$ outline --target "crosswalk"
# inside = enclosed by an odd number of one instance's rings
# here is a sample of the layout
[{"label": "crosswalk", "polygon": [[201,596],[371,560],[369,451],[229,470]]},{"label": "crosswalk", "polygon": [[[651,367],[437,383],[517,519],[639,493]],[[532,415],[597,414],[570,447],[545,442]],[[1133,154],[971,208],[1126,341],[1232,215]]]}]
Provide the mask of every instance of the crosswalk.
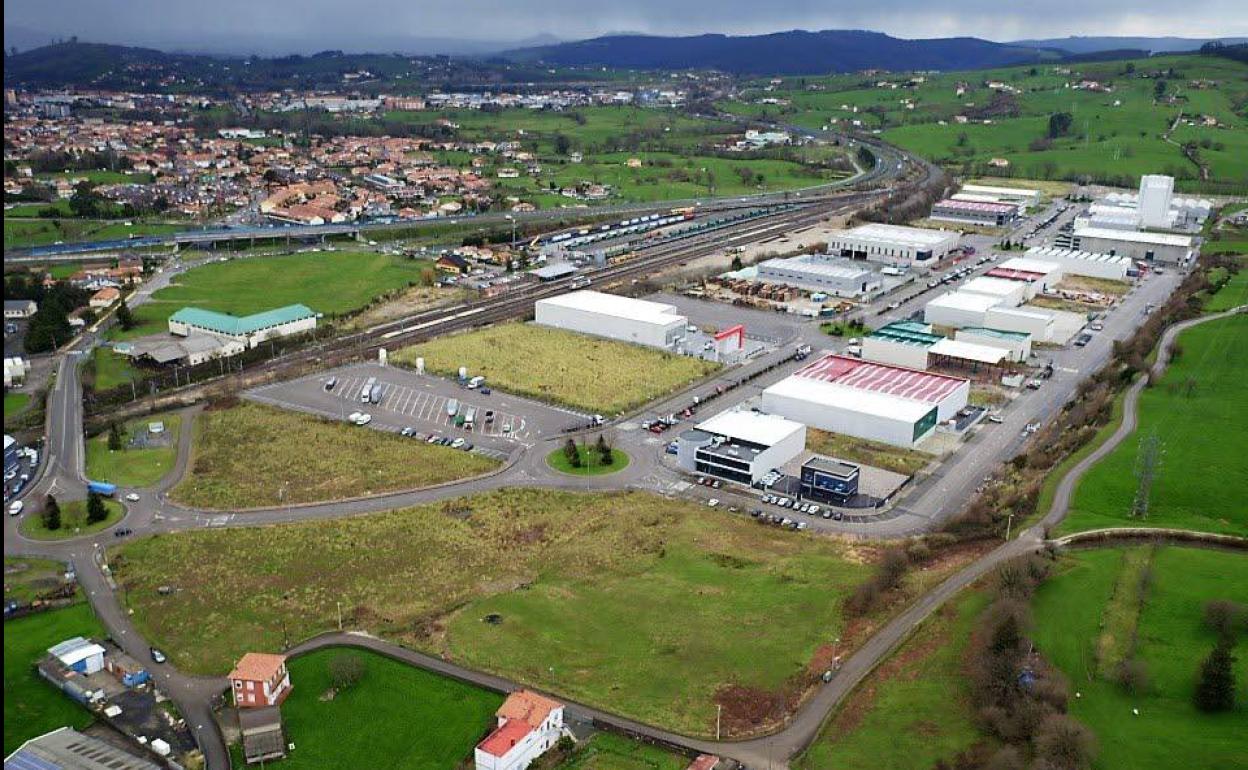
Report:
[{"label": "crosswalk", "polygon": [[[456,428],[456,416],[466,416],[469,410],[474,410],[475,420],[472,432],[478,435],[518,439],[528,438],[530,431],[524,416],[492,410],[488,403],[488,397],[479,397],[470,401],[458,397],[454,398],[406,386],[378,381],[382,389],[381,403],[371,404],[361,401],[361,391],[368,377],[350,374],[341,377],[333,394],[338,398],[358,404],[359,409],[380,409],[444,428]],[[465,390],[464,396],[474,395],[475,391]]]}]

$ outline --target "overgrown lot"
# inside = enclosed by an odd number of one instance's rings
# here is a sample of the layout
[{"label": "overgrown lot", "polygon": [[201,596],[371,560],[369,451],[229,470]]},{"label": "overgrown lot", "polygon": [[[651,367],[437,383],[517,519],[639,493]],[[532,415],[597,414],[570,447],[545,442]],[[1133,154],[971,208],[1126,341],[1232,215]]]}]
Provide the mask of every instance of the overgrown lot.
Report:
[{"label": "overgrown lot", "polygon": [[410,365],[423,356],[427,371],[454,376],[463,365],[471,374],[485,376],[489,385],[508,392],[609,416],[636,408],[716,370],[719,365],[687,356],[675,355],[644,347],[530,324],[507,323],[459,335],[444,337],[404,349],[392,357],[396,361]]},{"label": "overgrown lot", "polygon": [[[338,601],[348,628],[361,629],[456,661],[670,728],[697,734],[714,733],[716,702],[723,703],[725,734],[737,734],[775,723],[828,665],[833,654],[848,652],[894,605],[953,568],[955,560],[943,560],[905,577],[900,594],[849,623],[842,601],[873,572],[876,549],[799,536],[699,506],[642,493],[580,494],[548,490],[510,490],[365,517],[158,536],[119,546],[109,560],[127,591],[140,630],[187,671],[220,674],[246,649],[274,649],[337,626]],[[172,596],[160,597],[155,588],[167,584],[177,589]]]},{"label": "overgrown lot", "polygon": [[832,433],[812,428],[808,430],[807,446],[811,450],[820,454],[863,464],[907,475],[913,475],[935,459],[932,454],[845,435]]},{"label": "overgrown lot", "polygon": [[239,403],[225,408],[209,409],[195,419],[191,464],[184,479],[170,491],[171,497],[184,504],[208,508],[245,508],[335,500],[401,489],[422,487],[477,475],[497,467],[497,461],[447,447],[433,446],[391,433],[353,426],[346,423],[249,403]]},{"label": "overgrown lot", "polygon": [[[114,451],[109,448],[109,429],[90,439],[86,442],[86,469],[89,479],[132,487],[144,487],[153,485],[162,479],[172,468],[177,458],[177,449],[182,416],[174,414],[156,416],[130,421],[118,427],[122,448]],[[148,432],[149,422],[164,422],[164,432],[157,435]]]}]

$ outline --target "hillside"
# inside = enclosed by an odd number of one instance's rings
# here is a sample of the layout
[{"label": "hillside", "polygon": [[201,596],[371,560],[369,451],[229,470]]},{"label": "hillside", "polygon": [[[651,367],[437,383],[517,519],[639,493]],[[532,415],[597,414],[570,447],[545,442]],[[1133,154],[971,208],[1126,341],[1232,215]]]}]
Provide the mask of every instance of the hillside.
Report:
[{"label": "hillside", "polygon": [[1248,37],[1199,38],[1165,37],[1088,36],[1072,36],[1060,38],[1018,40],[1009,43],[1016,46],[1054,49],[1074,54],[1089,54],[1120,50],[1137,50],[1155,54],[1160,53],[1193,52],[1208,42],[1220,42],[1230,45],[1248,42]]},{"label": "hillside", "polygon": [[683,37],[620,35],[512,51],[503,55],[513,60],[568,67],[595,66],[631,69],[714,69],[737,74],[804,74],[854,71],[872,68],[895,70],[956,70],[1003,66],[1058,58],[1058,53],[968,37],[918,40],[897,39],[881,33],[852,30],[829,30],[814,32],[796,30],[763,35],[739,36],[712,34]]}]

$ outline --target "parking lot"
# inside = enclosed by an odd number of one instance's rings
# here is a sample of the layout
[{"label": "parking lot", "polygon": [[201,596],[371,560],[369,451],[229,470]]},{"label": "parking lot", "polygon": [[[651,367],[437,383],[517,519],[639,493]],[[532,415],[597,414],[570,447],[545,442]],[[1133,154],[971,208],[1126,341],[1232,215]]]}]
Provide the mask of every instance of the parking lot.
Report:
[{"label": "parking lot", "polygon": [[[408,429],[421,435],[463,436],[475,442],[507,453],[515,443],[530,445],[536,440],[561,433],[568,426],[585,422],[588,416],[495,391],[468,388],[441,377],[419,374],[405,369],[363,363],[254,389],[247,394],[248,399],[276,406],[344,420],[354,411],[372,415],[371,428],[394,431]],[[381,392],[378,403],[362,399],[363,387],[373,377]],[[474,423],[470,428],[465,421],[470,409],[474,413]],[[326,388],[331,379],[334,387]]]}]

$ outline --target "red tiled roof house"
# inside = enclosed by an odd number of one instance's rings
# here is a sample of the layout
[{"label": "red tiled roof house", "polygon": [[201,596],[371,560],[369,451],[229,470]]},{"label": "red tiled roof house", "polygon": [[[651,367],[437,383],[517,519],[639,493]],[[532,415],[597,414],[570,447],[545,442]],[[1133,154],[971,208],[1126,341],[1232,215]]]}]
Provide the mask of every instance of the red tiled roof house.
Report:
[{"label": "red tiled roof house", "polygon": [[280,705],[293,688],[283,655],[249,652],[242,657],[228,676],[230,682],[235,706],[239,708],[257,708]]},{"label": "red tiled roof house", "polygon": [[524,770],[537,757],[554,745],[562,734],[564,709],[562,704],[528,690],[520,690],[510,694],[496,713],[498,720],[497,728],[478,744],[475,751],[475,770]]}]

